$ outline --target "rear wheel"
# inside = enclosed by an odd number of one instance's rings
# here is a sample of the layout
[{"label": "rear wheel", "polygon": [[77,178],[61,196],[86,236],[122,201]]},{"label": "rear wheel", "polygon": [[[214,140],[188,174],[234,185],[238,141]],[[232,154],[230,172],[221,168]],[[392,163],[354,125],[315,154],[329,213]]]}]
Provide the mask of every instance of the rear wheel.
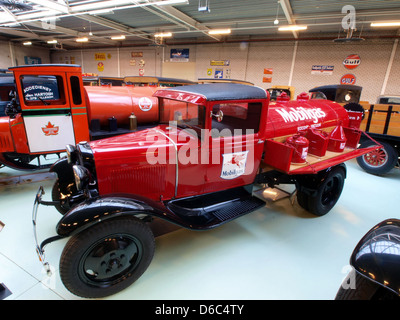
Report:
[{"label": "rear wheel", "polygon": [[91,227],[72,237],[65,246],[60,259],[60,276],[66,288],[75,295],[91,298],[99,298],[114,294],[126,288],[138,279],[148,267],[153,257],[155,249],[154,237],[149,227],[139,219],[131,217],[126,217],[102,222]]},{"label": "rear wheel", "polygon": [[[383,175],[387,173],[393,169],[397,163],[399,155],[393,146],[385,142],[380,142],[383,148],[369,152],[357,158],[357,162],[362,169],[371,174],[378,175]],[[360,148],[364,148],[369,147],[375,145],[375,143],[369,140],[361,144]]]},{"label": "rear wheel", "polygon": [[317,179],[313,180],[313,184],[309,182],[303,186],[300,182],[297,192],[297,199],[300,206],[311,213],[317,216],[322,216],[328,213],[332,209],[339,199],[344,186],[345,177],[346,173],[344,168],[341,165],[333,168]]}]

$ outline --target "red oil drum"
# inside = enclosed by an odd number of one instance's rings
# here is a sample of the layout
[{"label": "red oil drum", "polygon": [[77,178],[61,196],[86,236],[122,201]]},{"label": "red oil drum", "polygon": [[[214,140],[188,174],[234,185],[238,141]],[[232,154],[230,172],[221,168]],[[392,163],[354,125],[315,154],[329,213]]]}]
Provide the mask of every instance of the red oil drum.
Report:
[{"label": "red oil drum", "polygon": [[286,143],[288,145],[294,149],[294,151],[292,157],[292,163],[304,163],[306,162],[306,158],[308,153],[309,143],[308,139],[303,136],[299,134],[296,134],[292,136],[287,138]]},{"label": "red oil drum", "polygon": [[339,124],[331,133],[329,139],[328,147],[328,151],[337,152],[343,152],[344,149],[347,141],[343,128],[341,124]]}]

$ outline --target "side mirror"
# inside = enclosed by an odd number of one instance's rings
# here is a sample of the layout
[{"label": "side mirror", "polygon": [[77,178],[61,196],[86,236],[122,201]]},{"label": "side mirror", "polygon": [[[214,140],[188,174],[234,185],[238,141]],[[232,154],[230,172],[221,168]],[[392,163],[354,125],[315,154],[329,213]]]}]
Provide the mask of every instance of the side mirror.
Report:
[{"label": "side mirror", "polygon": [[220,110],[216,113],[218,114],[213,114],[212,111],[210,115],[211,117],[214,116],[217,120],[219,122],[221,122],[223,119],[223,114],[222,110]]}]

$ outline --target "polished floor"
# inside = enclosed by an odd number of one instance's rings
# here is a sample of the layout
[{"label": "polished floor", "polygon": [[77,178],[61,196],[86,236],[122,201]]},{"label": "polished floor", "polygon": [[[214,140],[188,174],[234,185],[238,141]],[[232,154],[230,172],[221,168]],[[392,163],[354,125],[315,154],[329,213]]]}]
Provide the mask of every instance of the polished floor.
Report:
[{"label": "polished floor", "polygon": [[[162,235],[156,239],[156,252],[150,267],[138,281],[123,291],[106,299],[120,299],[182,300],[195,299],[287,300],[330,300],[334,298],[343,279],[350,270],[348,262],[353,249],[361,237],[378,222],[388,218],[400,218],[399,208],[400,198],[400,171],[396,168],[384,178],[367,174],[353,160],[347,164],[348,174],[343,193],[334,209],[324,217],[314,217],[286,198],[273,202],[268,201],[265,207],[213,230],[198,232],[181,229]],[[6,300],[37,300],[80,299],[67,291],[61,282],[58,272],[59,257],[67,240],[58,241],[46,246],[46,255],[53,271],[52,276],[48,277],[36,255],[31,217],[35,193],[41,184],[48,191],[43,199],[49,199],[53,176],[45,176],[46,180],[38,181],[32,176],[9,185],[1,182],[24,173],[2,167],[0,171],[0,220],[5,226],[0,232],[0,280],[12,293]],[[54,208],[41,206],[38,215],[38,235],[40,241],[52,235],[60,216]]]}]

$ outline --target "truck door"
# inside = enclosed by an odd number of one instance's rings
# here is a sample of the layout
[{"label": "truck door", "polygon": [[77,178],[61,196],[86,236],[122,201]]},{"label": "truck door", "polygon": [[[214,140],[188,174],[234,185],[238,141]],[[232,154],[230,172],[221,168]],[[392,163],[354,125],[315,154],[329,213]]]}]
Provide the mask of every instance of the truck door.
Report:
[{"label": "truck door", "polygon": [[209,161],[206,178],[204,192],[213,192],[246,185],[253,183],[257,170],[259,166],[263,148],[263,144],[259,140],[260,122],[262,111],[262,102],[257,102],[239,101],[235,102],[227,101],[217,102],[212,106],[212,116],[209,118],[211,122],[211,131],[209,139]]},{"label": "truck door", "polygon": [[75,138],[71,113],[70,100],[68,93],[65,73],[60,72],[49,75],[43,74],[20,74],[16,80],[20,82],[20,98],[21,112],[26,131],[26,134],[30,153],[45,153],[65,150],[66,144],[75,144]]}]

